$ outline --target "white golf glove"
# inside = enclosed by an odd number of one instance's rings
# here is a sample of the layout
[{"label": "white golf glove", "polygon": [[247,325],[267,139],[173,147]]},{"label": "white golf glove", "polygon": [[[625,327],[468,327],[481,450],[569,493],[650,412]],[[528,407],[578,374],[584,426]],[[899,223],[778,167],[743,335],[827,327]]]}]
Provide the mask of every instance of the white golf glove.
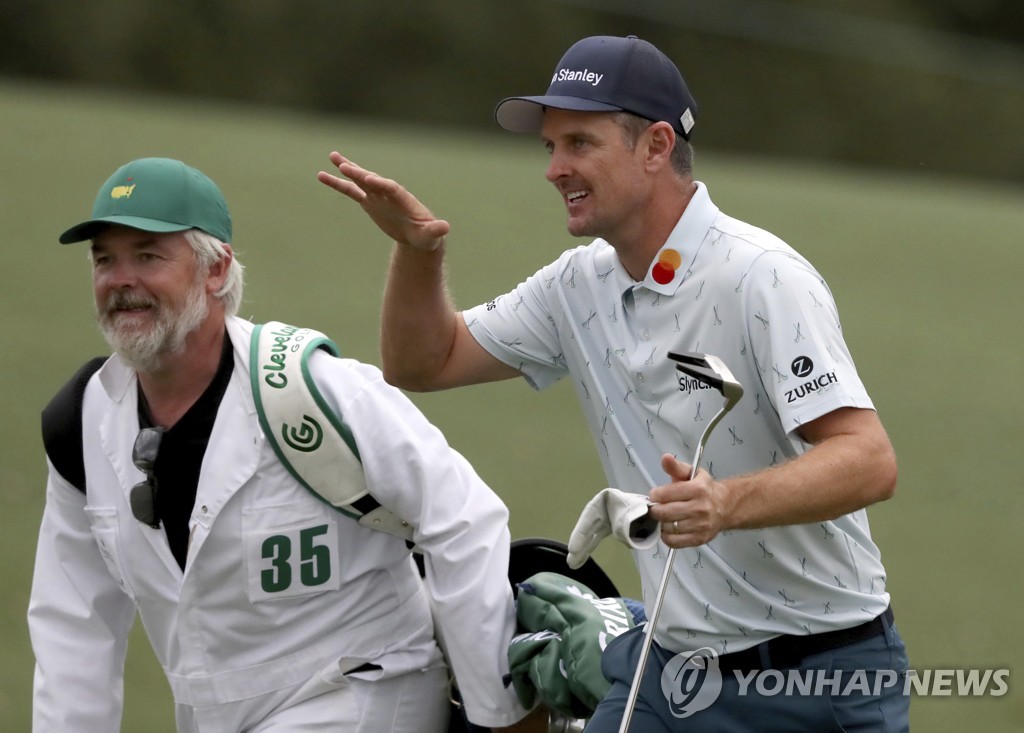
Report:
[{"label": "white golf glove", "polygon": [[605,488],[587,503],[569,539],[567,563],[573,570],[581,567],[600,542],[610,534],[633,549],[642,550],[651,548],[658,542],[660,535],[659,523],[648,516],[649,500],[645,495],[628,493],[612,488]]}]

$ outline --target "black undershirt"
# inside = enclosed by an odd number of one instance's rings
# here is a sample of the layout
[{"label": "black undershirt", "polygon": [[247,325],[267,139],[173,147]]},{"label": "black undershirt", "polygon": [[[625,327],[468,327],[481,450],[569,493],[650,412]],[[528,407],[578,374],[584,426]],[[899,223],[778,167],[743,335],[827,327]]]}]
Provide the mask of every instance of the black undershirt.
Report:
[{"label": "black undershirt", "polygon": [[[164,432],[154,467],[158,490],[155,505],[157,519],[162,523],[172,552],[180,567],[184,569],[188,545],[190,517],[194,506],[202,463],[221,401],[231,377],[234,362],[231,344],[225,333],[220,363],[211,383],[199,398],[175,424]],[[141,385],[138,389],[138,416],[140,428],[154,427]]]}]

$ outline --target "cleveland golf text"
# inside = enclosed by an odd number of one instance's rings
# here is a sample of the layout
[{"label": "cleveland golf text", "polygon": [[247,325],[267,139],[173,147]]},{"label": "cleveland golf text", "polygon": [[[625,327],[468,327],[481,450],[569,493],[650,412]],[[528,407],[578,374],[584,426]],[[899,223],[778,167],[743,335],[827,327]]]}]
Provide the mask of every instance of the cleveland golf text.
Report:
[{"label": "cleveland golf text", "polygon": [[[264,381],[270,386],[276,389],[284,388],[288,382],[287,376],[283,373],[288,351],[295,352],[301,350],[301,343],[306,337],[306,333],[308,329],[300,329],[290,326],[285,326],[271,333],[274,338],[274,343],[271,347],[270,363],[261,365],[262,370],[272,372],[264,376]],[[289,344],[293,339],[295,343]]]}]

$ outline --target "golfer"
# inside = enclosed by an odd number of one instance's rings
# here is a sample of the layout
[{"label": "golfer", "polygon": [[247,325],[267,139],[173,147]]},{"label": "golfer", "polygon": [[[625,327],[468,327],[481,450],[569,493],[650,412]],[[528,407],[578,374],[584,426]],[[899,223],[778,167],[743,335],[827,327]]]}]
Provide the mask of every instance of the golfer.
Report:
[{"label": "golfer", "polygon": [[358,449],[370,494],[414,527],[414,540],[425,554],[425,585],[403,539],[363,527],[311,493],[285,469],[260,428],[249,375],[252,323],[235,316],[243,295],[242,267],[232,251],[232,223],[221,191],[205,174],[176,160],[149,157],[124,164],[98,190],[91,218],[61,234],[63,244],[89,239],[97,321],[114,354],[78,374],[43,412],[49,474],[28,616],[35,667],[33,731],[115,733],[120,730],[126,645],[137,612],[171,687],[179,733],[338,731],[352,733],[448,731],[450,674],[436,637],[442,635],[469,719],[476,725],[515,730],[527,714],[503,681],[515,619],[508,574],[507,508],[414,406],[373,367],[316,351],[307,364],[327,404],[347,422]]},{"label": "golfer", "polygon": [[[549,157],[545,175],[565,204],[569,234],[592,240],[558,256],[510,292],[458,314],[445,289],[443,260],[450,227],[399,185],[332,153],[339,175],[321,172],[319,180],[353,199],[395,243],[383,304],[382,353],[387,380],[413,390],[435,390],[519,376],[539,390],[564,377],[572,380],[610,486],[651,497],[663,545],[634,553],[648,606],[655,597],[668,547],[680,548],[631,730],[730,731],[905,730],[909,708],[900,683],[845,695],[843,684],[824,685],[804,696],[761,694],[768,686],[738,684],[758,669],[851,675],[860,670],[906,670],[906,650],[895,629],[880,551],[871,538],[865,507],[893,496],[897,474],[894,452],[844,341],[836,304],[823,278],[806,259],[776,236],[721,212],[706,185],[694,179],[691,138],[698,124],[698,107],[676,65],[653,45],[635,37],[597,36],[575,42],[556,65],[545,95],[506,98],[496,107],[497,124],[510,131],[537,134]],[[719,392],[677,374],[667,352],[698,352],[719,357],[745,388],[744,396],[710,438],[699,471],[691,481],[687,458],[722,402]],[[611,642],[601,663],[613,686],[586,730],[598,733],[618,730],[644,632],[638,628]],[[692,706],[675,660],[697,653],[713,656],[721,689]],[[597,487],[578,487],[581,507]]]}]

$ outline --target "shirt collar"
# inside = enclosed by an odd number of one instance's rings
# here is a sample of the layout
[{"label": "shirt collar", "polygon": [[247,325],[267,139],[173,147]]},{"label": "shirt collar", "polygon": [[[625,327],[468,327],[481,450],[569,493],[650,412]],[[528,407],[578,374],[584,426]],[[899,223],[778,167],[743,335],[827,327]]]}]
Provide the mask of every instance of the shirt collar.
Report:
[{"label": "shirt collar", "polygon": [[672,295],[687,278],[689,270],[697,250],[704,240],[713,221],[719,213],[719,208],[712,203],[705,185],[699,181],[695,183],[697,188],[679,220],[663,246],[654,258],[643,283],[644,287],[663,295]]}]

